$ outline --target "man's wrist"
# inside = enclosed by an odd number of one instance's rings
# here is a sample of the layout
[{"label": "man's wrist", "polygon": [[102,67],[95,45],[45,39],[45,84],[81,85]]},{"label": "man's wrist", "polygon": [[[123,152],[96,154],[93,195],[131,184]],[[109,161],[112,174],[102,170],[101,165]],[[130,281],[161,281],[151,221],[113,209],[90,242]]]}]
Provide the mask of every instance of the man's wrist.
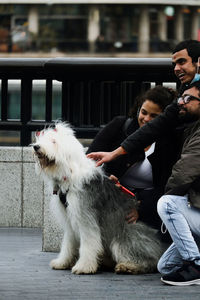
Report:
[{"label": "man's wrist", "polygon": [[120,147],[116,149],[112,152],[113,154],[113,158],[117,158],[118,156],[127,154],[126,150],[122,147],[120,145]]}]

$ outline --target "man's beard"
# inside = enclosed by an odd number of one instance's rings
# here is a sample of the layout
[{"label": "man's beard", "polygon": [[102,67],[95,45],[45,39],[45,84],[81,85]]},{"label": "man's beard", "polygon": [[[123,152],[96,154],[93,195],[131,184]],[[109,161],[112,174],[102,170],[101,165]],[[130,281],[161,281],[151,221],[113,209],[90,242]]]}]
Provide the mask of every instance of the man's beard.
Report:
[{"label": "man's beard", "polygon": [[189,113],[186,109],[182,108],[181,109],[183,112],[180,111],[179,114],[179,119],[183,122],[193,122],[198,120],[199,118],[200,117],[196,114],[193,114]]}]

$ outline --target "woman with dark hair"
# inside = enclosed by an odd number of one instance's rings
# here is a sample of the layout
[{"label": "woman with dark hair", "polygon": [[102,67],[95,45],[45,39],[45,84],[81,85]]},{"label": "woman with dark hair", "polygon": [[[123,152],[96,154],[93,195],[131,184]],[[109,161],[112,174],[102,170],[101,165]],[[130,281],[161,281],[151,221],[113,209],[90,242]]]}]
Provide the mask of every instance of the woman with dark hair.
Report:
[{"label": "woman with dark hair", "polygon": [[[138,211],[132,211],[127,217],[127,222],[135,222],[139,219],[147,223],[151,226],[158,229],[160,228],[161,222],[156,209],[158,200],[163,193],[165,185],[171,173],[172,167],[176,161],[178,152],[177,145],[177,136],[170,131],[170,135],[166,135],[148,147],[142,152],[134,153],[134,156],[124,155],[115,160],[104,165],[105,170],[114,180],[119,182],[131,191],[135,193],[140,204]],[[124,116],[117,116],[106,126],[99,132],[88,149],[87,154],[91,152],[102,151],[110,152],[120,146],[122,141],[129,135],[148,122],[152,120],[161,113],[162,113],[166,106],[172,102],[176,96],[176,92],[163,86],[157,86],[149,90],[143,95],[139,97],[131,110],[128,118]]]}]

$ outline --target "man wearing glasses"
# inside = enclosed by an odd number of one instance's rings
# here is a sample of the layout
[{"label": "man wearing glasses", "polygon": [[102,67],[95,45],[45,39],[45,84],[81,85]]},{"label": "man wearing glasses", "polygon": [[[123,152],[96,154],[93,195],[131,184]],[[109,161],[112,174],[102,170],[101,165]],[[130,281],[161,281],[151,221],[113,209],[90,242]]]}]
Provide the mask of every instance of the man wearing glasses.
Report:
[{"label": "man wearing glasses", "polygon": [[177,101],[180,108],[179,114],[184,115],[188,114],[197,120],[184,131],[184,143],[182,149],[180,158],[174,166],[170,177],[166,186],[166,194],[159,199],[158,203],[158,212],[170,234],[173,242],[160,259],[158,265],[158,269],[161,274],[164,274],[160,280],[167,284],[182,286],[196,284],[200,285],[200,197],[200,80],[190,86]]}]

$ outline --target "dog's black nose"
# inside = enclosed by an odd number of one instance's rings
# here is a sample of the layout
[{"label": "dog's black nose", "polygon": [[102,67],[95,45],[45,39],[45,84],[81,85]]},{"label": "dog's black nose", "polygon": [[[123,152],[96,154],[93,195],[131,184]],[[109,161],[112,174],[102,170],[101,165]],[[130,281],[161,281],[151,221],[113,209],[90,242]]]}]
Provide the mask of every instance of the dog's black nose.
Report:
[{"label": "dog's black nose", "polygon": [[38,145],[36,145],[33,147],[35,151],[36,153],[40,148],[40,146]]}]

